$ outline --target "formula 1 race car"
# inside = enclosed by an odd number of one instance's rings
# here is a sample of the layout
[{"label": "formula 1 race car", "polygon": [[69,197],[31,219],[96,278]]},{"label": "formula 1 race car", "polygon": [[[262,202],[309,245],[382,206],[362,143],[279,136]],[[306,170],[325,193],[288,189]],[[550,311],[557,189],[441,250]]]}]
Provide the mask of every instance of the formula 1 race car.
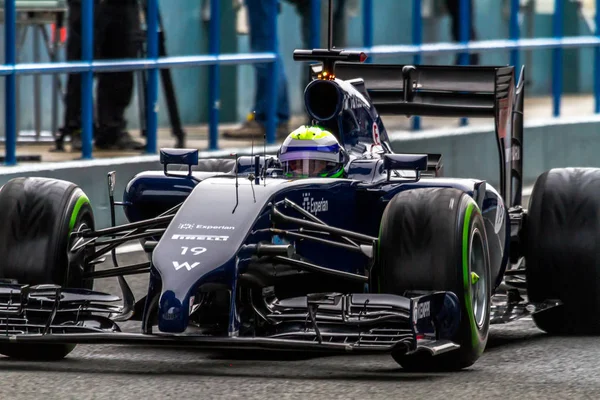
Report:
[{"label": "formula 1 race car", "polygon": [[[115,174],[108,174],[112,225],[96,230],[92,206],[83,191],[74,183],[44,178],[16,178],[0,188],[0,354],[27,359],[61,359],[78,344],[103,343],[293,350],[324,352],[388,352],[406,370],[456,370],[473,365],[487,346],[489,324],[506,322],[530,315],[541,329],[551,333],[599,332],[600,305],[597,252],[600,241],[600,221],[597,217],[600,172],[595,169],[563,169],[544,172],[535,183],[528,212],[521,207],[523,139],[523,71],[516,85],[514,68],[363,64],[365,54],[328,49],[295,51],[295,60],[319,62],[309,66],[314,78],[305,89],[305,108],[315,123],[333,133],[344,147],[344,177],[288,179],[277,155],[266,154],[199,161],[197,150],[163,149],[160,154],[164,170],[141,172],[128,183],[122,203],[114,202]],[[394,154],[380,114],[494,117],[500,161],[500,184],[498,190],[482,180],[444,177],[440,154]],[[114,249],[131,240],[140,240],[148,256],[148,262],[119,267]],[[136,301],[124,276],[149,273],[147,295]],[[93,290],[94,279],[118,277],[123,298]],[[140,321],[141,333],[123,333],[116,323],[128,320]],[[121,205],[130,223],[115,227],[115,205]],[[115,268],[95,270],[108,254],[112,254]]]}]

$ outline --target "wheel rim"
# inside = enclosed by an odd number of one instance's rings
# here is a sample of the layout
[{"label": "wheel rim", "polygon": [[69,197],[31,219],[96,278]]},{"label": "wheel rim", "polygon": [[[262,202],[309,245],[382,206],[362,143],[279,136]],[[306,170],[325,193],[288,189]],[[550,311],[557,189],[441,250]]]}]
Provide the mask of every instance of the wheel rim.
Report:
[{"label": "wheel rim", "polygon": [[[85,254],[87,250],[85,247],[76,251],[73,251],[74,247],[85,240],[84,238],[79,238],[75,239],[70,239],[69,244],[69,268],[67,272],[68,274],[66,278],[67,280],[67,286],[74,283],[69,281],[73,276],[73,268],[77,269],[78,275],[83,275],[86,271],[86,259]],[[83,220],[74,225],[73,232],[80,232],[89,228],[88,224]]]},{"label": "wheel rim", "polygon": [[481,329],[487,316],[488,300],[489,299],[488,290],[489,286],[487,280],[487,276],[485,272],[486,263],[484,249],[483,239],[479,230],[475,229],[471,239],[470,250],[470,256],[471,274],[470,278],[473,312],[476,324]]}]

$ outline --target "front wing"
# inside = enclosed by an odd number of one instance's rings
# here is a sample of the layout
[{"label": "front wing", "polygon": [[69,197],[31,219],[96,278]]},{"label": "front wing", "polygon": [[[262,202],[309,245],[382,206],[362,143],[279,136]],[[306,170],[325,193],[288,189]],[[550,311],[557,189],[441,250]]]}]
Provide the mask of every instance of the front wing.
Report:
[{"label": "front wing", "polygon": [[452,292],[437,292],[411,298],[384,294],[350,294],[328,293],[307,295],[300,301],[280,300],[266,317],[275,326],[291,326],[296,328],[273,332],[264,336],[236,336],[232,337],[196,334],[192,332],[180,334],[144,333],[123,333],[111,318],[119,315],[122,307],[109,304],[120,300],[118,297],[85,289],[66,289],[53,285],[30,286],[13,283],[0,283],[0,343],[21,344],[114,344],[159,345],[213,349],[270,349],[324,352],[397,352],[410,353],[425,351],[433,355],[460,348],[451,341],[456,334],[460,321],[460,310],[457,297]]}]

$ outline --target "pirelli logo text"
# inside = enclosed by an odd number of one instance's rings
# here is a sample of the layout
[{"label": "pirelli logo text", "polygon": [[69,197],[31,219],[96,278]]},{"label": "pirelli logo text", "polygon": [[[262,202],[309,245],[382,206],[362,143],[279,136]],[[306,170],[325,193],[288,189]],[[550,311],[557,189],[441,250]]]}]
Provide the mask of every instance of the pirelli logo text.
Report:
[{"label": "pirelli logo text", "polygon": [[229,238],[229,236],[207,235],[199,235],[179,234],[174,234],[172,237],[173,240],[185,240],[208,241],[227,241]]}]

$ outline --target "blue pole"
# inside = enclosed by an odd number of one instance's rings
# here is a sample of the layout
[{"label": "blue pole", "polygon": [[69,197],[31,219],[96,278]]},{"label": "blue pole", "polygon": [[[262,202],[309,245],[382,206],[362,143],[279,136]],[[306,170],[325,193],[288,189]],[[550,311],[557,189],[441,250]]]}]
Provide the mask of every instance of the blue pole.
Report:
[{"label": "blue pole", "polygon": [[[16,82],[16,75],[14,72],[6,76],[5,101],[5,133],[6,137],[5,160],[5,164],[11,166],[17,164],[16,153]],[[16,62],[16,11],[15,0],[5,0],[4,10],[5,16],[5,63],[13,66]]]},{"label": "blue pole", "polygon": [[[520,36],[520,31],[519,27],[518,16],[520,5],[520,0],[511,0],[510,18],[509,33],[511,40],[518,40]],[[515,67],[515,69],[520,70],[519,59],[519,49],[513,49],[510,53],[510,61],[511,65]]]},{"label": "blue pole", "polygon": [[373,5],[372,0],[363,0],[363,42],[365,48],[369,48],[373,46]]},{"label": "blue pole", "polygon": [[[459,0],[459,40],[461,44],[468,44],[470,37],[470,0]],[[462,52],[459,56],[459,65],[469,65],[469,52]],[[468,122],[467,118],[461,118],[460,123],[461,126],[466,126]]]},{"label": "blue pole", "polygon": [[[92,159],[92,148],[94,120],[93,115],[93,102],[94,98],[93,93],[93,71],[82,72],[81,106],[82,142],[82,159]],[[94,21],[94,1],[82,1],[82,22],[81,26],[82,32],[82,61],[90,64],[94,58],[94,39],[93,35]]]},{"label": "blue pole", "polygon": [[[372,0],[363,0],[363,47],[370,49],[373,45],[373,5]],[[365,62],[369,63],[373,62],[372,57],[369,57]]]},{"label": "blue pole", "polygon": [[[469,42],[470,34],[470,7],[469,0],[459,0],[459,42],[462,44],[466,44]],[[469,52],[461,52],[459,55],[459,65],[469,65]]]},{"label": "blue pole", "polygon": [[[560,115],[561,98],[563,74],[562,57],[563,52],[562,48],[555,48],[553,51],[552,67],[553,71],[553,81],[552,85],[553,99],[553,115],[556,117]],[[556,38],[563,38],[563,0],[555,0],[555,10],[553,18],[553,36]]]},{"label": "blue pole", "polygon": [[[219,130],[218,132],[219,120],[220,88],[220,69],[218,65],[211,65],[209,68],[209,150],[218,150]],[[220,23],[221,21],[219,0],[210,0],[209,46],[209,53],[212,55],[218,55],[220,52],[220,32],[221,28]]]},{"label": "blue pole", "polygon": [[270,0],[269,8],[267,16],[266,26],[269,31],[269,41],[268,46],[276,56],[276,60],[268,64],[269,74],[274,79],[268,79],[265,93],[267,97],[266,127],[266,142],[270,145],[275,144],[276,138],[276,108],[278,88],[279,78],[279,72],[278,68],[282,68],[280,57],[278,53],[278,44],[277,35],[278,29],[277,25],[278,3],[279,0]]},{"label": "blue pole", "polygon": [[[422,45],[422,0],[413,0],[412,30],[412,40],[414,45]],[[413,126],[413,130],[421,130],[421,121],[419,116],[414,116],[412,122]],[[422,63],[422,58],[421,54],[414,54],[414,64],[418,65]]]},{"label": "blue pole", "polygon": [[[152,68],[148,70],[146,115],[146,136],[147,140],[146,147],[146,152],[150,154],[157,153],[158,108],[158,68]],[[147,58],[153,61],[158,59],[159,53],[158,36],[159,32],[158,19],[158,0],[147,0]]]},{"label": "blue pole", "polygon": [[320,30],[321,24],[321,0],[311,0],[310,19],[310,32],[311,32],[309,45],[311,49],[316,49],[321,47],[321,34]]},{"label": "blue pole", "polygon": [[[595,113],[600,113],[600,48],[596,46],[594,49],[594,85],[595,107]],[[595,22],[596,28],[595,35],[600,38],[600,0],[596,0],[596,9]]]}]

